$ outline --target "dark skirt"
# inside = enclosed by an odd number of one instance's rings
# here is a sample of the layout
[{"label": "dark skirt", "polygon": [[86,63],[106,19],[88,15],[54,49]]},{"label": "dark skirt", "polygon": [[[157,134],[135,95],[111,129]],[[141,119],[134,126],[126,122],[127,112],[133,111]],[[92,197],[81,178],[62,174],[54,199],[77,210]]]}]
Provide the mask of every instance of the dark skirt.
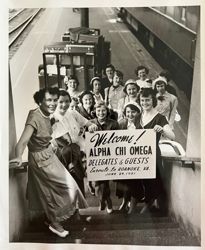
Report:
[{"label": "dark skirt", "polygon": [[110,190],[109,181],[97,181],[96,180],[95,185],[96,194],[100,200],[107,200],[110,196],[111,192]]},{"label": "dark skirt", "polygon": [[143,179],[142,182],[144,187],[145,193],[145,202],[148,202],[157,198],[160,196],[164,196],[166,192],[165,189],[165,184],[163,183],[164,171],[162,164],[161,158],[161,156],[159,161],[159,159],[157,160],[156,173],[156,178],[154,179]]},{"label": "dark skirt", "polygon": [[116,196],[119,198],[128,198],[133,197],[139,200],[143,198],[144,196],[144,189],[142,183],[142,181],[137,179],[131,179],[127,180],[128,179],[124,180],[120,180],[116,181]]},{"label": "dark skirt", "polygon": [[82,159],[81,155],[80,148],[76,143],[70,143],[72,144],[61,146],[60,144],[56,153],[59,159],[72,176],[75,180],[84,196],[85,196],[84,181],[85,173],[85,169],[83,168]]}]

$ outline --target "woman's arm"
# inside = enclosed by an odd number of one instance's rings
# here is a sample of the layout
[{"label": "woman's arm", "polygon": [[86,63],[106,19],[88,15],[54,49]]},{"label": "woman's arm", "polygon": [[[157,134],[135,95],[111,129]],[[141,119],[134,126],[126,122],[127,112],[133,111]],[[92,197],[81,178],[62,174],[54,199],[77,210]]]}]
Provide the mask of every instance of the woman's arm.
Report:
[{"label": "woman's arm", "polygon": [[109,95],[108,97],[109,92],[108,94],[109,90],[108,92],[109,88],[110,87],[108,87],[104,89],[104,97],[105,95],[104,101],[107,106],[109,105],[109,99],[108,101]]},{"label": "woman's arm", "polygon": [[125,102],[125,98],[121,98],[118,103],[118,109],[117,107],[118,113],[118,121],[122,119],[123,119],[123,110]]},{"label": "woman's arm", "polygon": [[178,104],[178,99],[177,98],[173,98],[172,103],[172,108],[170,113],[169,122],[170,126],[173,127],[174,122],[176,114],[176,112]]},{"label": "woman's arm", "polygon": [[26,125],[22,134],[16,146],[15,150],[16,158],[10,161],[10,162],[17,163],[17,166],[20,166],[22,163],[22,156],[25,149],[34,131],[34,128],[30,125]]},{"label": "woman's arm", "polygon": [[155,125],[154,128],[155,131],[160,133],[162,134],[167,138],[171,140],[174,140],[175,139],[175,135],[171,128],[168,124],[164,125],[163,127],[159,125]]}]

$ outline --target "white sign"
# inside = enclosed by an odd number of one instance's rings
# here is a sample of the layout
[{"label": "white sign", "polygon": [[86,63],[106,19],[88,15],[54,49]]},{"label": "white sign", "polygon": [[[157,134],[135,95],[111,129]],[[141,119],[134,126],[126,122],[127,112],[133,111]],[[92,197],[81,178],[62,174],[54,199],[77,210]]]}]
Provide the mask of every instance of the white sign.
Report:
[{"label": "white sign", "polygon": [[89,181],[105,180],[124,179],[135,179],[156,178],[156,133],[151,129],[143,130],[145,129],[137,129],[132,131],[128,130],[98,131],[94,133],[86,132],[86,145],[87,167],[87,176]]}]

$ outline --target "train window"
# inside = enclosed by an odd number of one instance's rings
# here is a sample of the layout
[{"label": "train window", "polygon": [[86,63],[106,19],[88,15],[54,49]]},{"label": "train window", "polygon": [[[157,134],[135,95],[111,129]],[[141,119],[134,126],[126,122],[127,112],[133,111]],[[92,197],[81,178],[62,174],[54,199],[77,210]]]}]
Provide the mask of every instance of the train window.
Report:
[{"label": "train window", "polygon": [[131,16],[128,12],[127,16],[127,20],[128,24],[131,24]]},{"label": "train window", "polygon": [[55,55],[46,55],[46,64],[50,64],[51,65],[56,64],[56,62],[57,60]]},{"label": "train window", "polygon": [[151,32],[149,35],[149,46],[152,48],[154,48],[154,36]]},{"label": "train window", "polygon": [[163,7],[165,6],[161,7],[160,6],[160,10],[162,13],[166,13],[166,11],[167,7]]},{"label": "train window", "polygon": [[132,25],[136,32],[137,31],[139,30],[138,24],[138,21],[135,21],[137,20],[133,18],[132,21]]},{"label": "train window", "polygon": [[169,6],[167,6],[166,10],[166,14],[171,17],[174,18],[174,15],[175,7]]},{"label": "train window", "polygon": [[181,19],[184,23],[186,20],[186,7],[182,7],[181,18]]}]

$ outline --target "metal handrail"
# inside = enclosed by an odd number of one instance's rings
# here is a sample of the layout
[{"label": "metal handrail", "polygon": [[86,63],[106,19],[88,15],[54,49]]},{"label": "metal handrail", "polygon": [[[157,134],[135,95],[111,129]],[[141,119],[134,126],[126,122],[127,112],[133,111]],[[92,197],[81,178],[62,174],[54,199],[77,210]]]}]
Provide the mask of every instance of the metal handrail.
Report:
[{"label": "metal handrail", "polygon": [[28,162],[21,162],[23,163],[19,166],[17,166],[17,163],[9,163],[9,171],[12,171],[16,173],[20,173],[27,172]]}]

